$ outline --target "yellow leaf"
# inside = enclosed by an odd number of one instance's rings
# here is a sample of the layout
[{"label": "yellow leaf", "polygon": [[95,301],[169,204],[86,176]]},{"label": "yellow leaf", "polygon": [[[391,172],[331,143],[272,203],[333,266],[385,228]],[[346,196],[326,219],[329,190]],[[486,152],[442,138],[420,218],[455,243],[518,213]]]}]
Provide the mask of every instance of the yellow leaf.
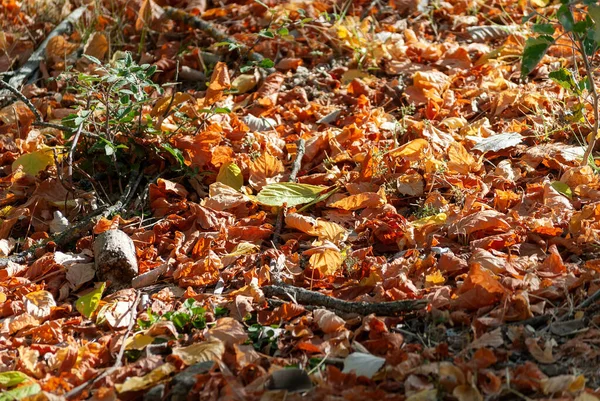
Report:
[{"label": "yellow leaf", "polygon": [[439,270],[436,269],[432,274],[426,275],[426,282],[432,285],[435,285],[442,284],[446,281],[442,274]]},{"label": "yellow leaf", "polygon": [[115,385],[117,392],[122,393],[132,391],[138,391],[146,389],[153,386],[156,383],[170,375],[172,373],[176,371],[176,367],[172,364],[166,363],[153,370],[144,376],[138,377],[129,377],[124,383]]},{"label": "yellow leaf", "polygon": [[143,350],[146,346],[151,345],[155,338],[149,335],[141,333],[127,339],[126,346],[125,350]]},{"label": "yellow leaf", "polygon": [[345,228],[338,224],[333,222],[329,222],[321,219],[317,219],[317,229],[319,240],[328,240],[332,242],[337,243],[344,240],[346,236],[347,232]]},{"label": "yellow leaf", "polygon": [[12,167],[13,171],[17,170],[21,165],[24,173],[34,176],[43,171],[49,166],[54,164],[54,159],[53,150],[49,148],[44,149],[24,154],[19,157],[13,162]]},{"label": "yellow leaf", "polygon": [[228,162],[221,165],[219,172],[217,176],[217,181],[237,190],[240,190],[243,184],[243,178],[241,170],[234,162]]},{"label": "yellow leaf", "polygon": [[342,265],[343,260],[340,252],[336,250],[332,249],[324,249],[320,252],[312,254],[309,260],[310,267],[314,269],[318,269],[323,275],[327,276],[335,274],[339,270]]},{"label": "yellow leaf", "polygon": [[253,74],[241,74],[231,83],[232,89],[236,90],[238,94],[242,94],[250,91],[256,86],[258,82],[257,77]]},{"label": "yellow leaf", "polygon": [[433,216],[428,216],[412,222],[412,225],[416,228],[421,228],[428,225],[441,225],[446,223],[447,217],[446,213],[440,213]]},{"label": "yellow leaf", "polygon": [[208,341],[191,345],[187,347],[177,348],[173,350],[172,354],[182,360],[187,365],[192,365],[201,362],[210,361],[216,359],[221,359],[225,351],[225,345],[220,341],[214,340],[212,341]]},{"label": "yellow leaf", "polygon": [[7,297],[5,293],[4,292],[0,292],[0,303],[4,303],[7,299]]}]

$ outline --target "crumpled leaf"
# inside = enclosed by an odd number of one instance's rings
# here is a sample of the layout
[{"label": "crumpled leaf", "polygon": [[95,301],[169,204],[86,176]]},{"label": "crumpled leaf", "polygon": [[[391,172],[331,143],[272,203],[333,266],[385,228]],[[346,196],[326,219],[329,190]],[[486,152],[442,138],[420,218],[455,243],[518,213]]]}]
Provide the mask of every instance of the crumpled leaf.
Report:
[{"label": "crumpled leaf", "polygon": [[472,149],[478,150],[484,153],[487,152],[496,152],[513,147],[521,143],[523,139],[522,135],[518,133],[510,132],[508,133],[496,134],[480,140],[478,142]]},{"label": "crumpled leaf", "polygon": [[166,363],[153,370],[144,376],[138,377],[128,377],[125,382],[121,384],[115,384],[115,387],[118,393],[143,390],[151,387],[177,370],[175,366],[170,363]]},{"label": "crumpled leaf", "polygon": [[344,361],[344,366],[343,373],[347,373],[354,372],[358,376],[364,376],[370,379],[378,372],[385,363],[385,359],[369,354],[358,352],[354,352],[346,357]]},{"label": "crumpled leaf", "polygon": [[173,349],[172,355],[178,357],[181,361],[187,365],[192,365],[196,363],[214,360],[220,360],[225,352],[225,346],[221,340],[212,340],[195,344],[185,347],[177,348]]},{"label": "crumpled leaf", "polygon": [[23,299],[27,312],[38,319],[42,319],[47,317],[51,314],[52,308],[56,307],[56,303],[51,293],[47,291],[34,291],[36,292],[31,292],[24,296],[24,299]]}]

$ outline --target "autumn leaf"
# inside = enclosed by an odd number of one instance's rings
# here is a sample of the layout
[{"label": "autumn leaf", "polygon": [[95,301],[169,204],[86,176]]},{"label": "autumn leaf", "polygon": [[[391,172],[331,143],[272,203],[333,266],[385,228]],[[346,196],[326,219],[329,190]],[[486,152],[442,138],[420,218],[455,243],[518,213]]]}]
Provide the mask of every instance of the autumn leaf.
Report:
[{"label": "autumn leaf", "polygon": [[155,369],[143,376],[139,377],[128,377],[123,384],[115,384],[115,387],[118,393],[123,393],[133,391],[138,391],[146,389],[153,386],[158,382],[169,376],[172,373],[176,371],[176,367],[172,364],[166,363]]},{"label": "autumn leaf", "polygon": [[99,304],[106,285],[106,283],[101,283],[94,289],[78,299],[76,303],[76,309],[83,315],[88,318],[92,317],[91,316],[97,308]]},{"label": "autumn leaf", "polygon": [[213,70],[204,101],[204,106],[211,106],[222,98],[223,94],[223,91],[230,89],[231,85],[228,68],[226,64],[222,62],[218,62],[215,66]]},{"label": "autumn leaf", "polygon": [[172,355],[180,360],[187,365],[192,365],[201,362],[211,361],[215,359],[220,360],[225,350],[225,346],[223,342],[217,339],[213,340],[207,341],[191,345],[186,347],[182,347],[173,349]]}]

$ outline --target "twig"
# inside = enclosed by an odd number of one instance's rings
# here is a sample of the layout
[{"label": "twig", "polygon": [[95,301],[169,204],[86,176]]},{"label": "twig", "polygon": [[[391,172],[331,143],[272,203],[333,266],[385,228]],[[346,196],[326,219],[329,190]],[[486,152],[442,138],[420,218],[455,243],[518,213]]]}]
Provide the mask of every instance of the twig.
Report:
[{"label": "twig", "polygon": [[32,125],[56,129],[67,132],[71,132],[74,130],[71,128],[63,125],[50,123],[43,121],[43,117],[39,111],[27,97],[23,95],[20,91],[10,84],[5,82],[0,79],[0,87],[6,90],[11,93],[25,104],[30,111],[34,114],[35,120]]},{"label": "twig", "polygon": [[596,291],[590,296],[580,304],[578,305],[576,309],[584,309],[590,306],[600,300],[600,289]]},{"label": "twig", "polygon": [[365,315],[374,314],[384,316],[390,316],[399,314],[403,312],[408,312],[423,309],[427,304],[427,300],[407,300],[387,302],[377,302],[375,303],[346,301],[328,296],[319,292],[313,291],[287,284],[278,284],[261,287],[266,297],[293,297],[300,305],[309,305],[325,307],[330,310],[361,315]]},{"label": "twig", "polygon": [[51,241],[56,243],[59,247],[67,244],[75,238],[79,238],[85,235],[100,219],[108,217],[112,214],[121,212],[131,200],[140,182],[143,175],[135,171],[132,175],[126,189],[125,193],[114,205],[99,209],[87,216],[78,223],[67,230],[46,241],[37,244],[31,247],[27,250],[11,256],[0,258],[0,267],[4,267],[11,263],[24,263],[32,259],[35,255],[36,250],[44,247]]},{"label": "twig", "polygon": [[301,137],[297,142],[297,150],[296,157],[292,166],[292,170],[289,177],[289,182],[295,182],[299,171],[301,167],[302,160],[304,156],[305,152],[305,140]]},{"label": "twig", "polygon": [[[297,142],[297,150],[295,159],[292,166],[292,170],[289,177],[289,182],[294,182],[301,167],[302,159],[305,153],[305,143],[304,139],[300,138]],[[277,217],[272,242],[277,246],[280,237],[283,225],[284,216],[286,207],[285,206],[280,208]]]},{"label": "twig", "polygon": [[[260,62],[266,58],[259,53],[254,52],[245,45],[232,38],[226,33],[216,27],[211,23],[174,7],[164,7],[165,15],[169,18],[173,20],[182,22],[187,25],[203,31],[218,42],[225,42],[232,45],[246,52],[249,60],[256,62]],[[265,70],[269,73],[275,72],[274,68],[266,68]]]},{"label": "twig", "polygon": [[[9,81],[10,85],[15,88],[19,88],[26,82],[32,82],[32,78],[36,75],[39,69],[40,62],[44,59],[46,47],[51,39],[56,36],[64,33],[70,31],[72,27],[83,14],[87,7],[88,6],[83,6],[76,9],[69,15],[58,25],[52,31],[45,39],[42,43],[32,54],[26,62]],[[2,94],[0,92],[0,99],[2,98]]]},{"label": "twig", "polygon": [[64,395],[64,399],[69,399],[78,395],[88,387],[93,385],[120,368],[122,364],[122,359],[125,351],[127,340],[131,332],[136,321],[136,314],[138,305],[140,301],[140,292],[136,290],[136,297],[133,304],[131,305],[130,310],[132,314],[132,317],[124,336],[121,346],[114,365],[110,368],[106,369],[103,373],[96,377],[87,381],[76,387]]}]

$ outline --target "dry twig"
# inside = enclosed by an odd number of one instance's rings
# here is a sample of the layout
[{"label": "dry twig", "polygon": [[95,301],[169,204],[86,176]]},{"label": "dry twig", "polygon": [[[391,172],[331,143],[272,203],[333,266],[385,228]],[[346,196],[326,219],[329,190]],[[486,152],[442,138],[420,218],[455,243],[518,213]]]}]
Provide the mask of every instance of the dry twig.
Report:
[{"label": "dry twig", "polygon": [[365,315],[374,314],[384,316],[390,316],[399,314],[403,312],[408,312],[423,309],[427,304],[427,300],[407,300],[387,302],[379,302],[375,303],[346,301],[328,296],[319,292],[313,291],[287,284],[281,283],[262,287],[265,296],[270,297],[276,296],[286,298],[291,297],[295,299],[298,304],[305,305],[321,306],[330,310],[361,315]]}]

